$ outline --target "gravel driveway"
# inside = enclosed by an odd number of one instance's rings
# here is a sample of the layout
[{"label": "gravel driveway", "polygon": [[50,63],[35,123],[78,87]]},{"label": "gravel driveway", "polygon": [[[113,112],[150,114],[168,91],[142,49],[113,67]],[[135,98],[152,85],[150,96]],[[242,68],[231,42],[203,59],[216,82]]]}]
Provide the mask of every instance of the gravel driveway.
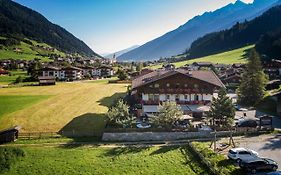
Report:
[{"label": "gravel driveway", "polygon": [[[279,165],[279,170],[281,170],[281,134],[277,134],[279,135],[264,135],[256,137],[245,137],[237,138],[236,137],[235,142],[239,142],[239,147],[243,147],[251,149],[258,152],[261,157],[266,157],[275,160]],[[259,173],[259,175],[266,174],[264,173]]]}]

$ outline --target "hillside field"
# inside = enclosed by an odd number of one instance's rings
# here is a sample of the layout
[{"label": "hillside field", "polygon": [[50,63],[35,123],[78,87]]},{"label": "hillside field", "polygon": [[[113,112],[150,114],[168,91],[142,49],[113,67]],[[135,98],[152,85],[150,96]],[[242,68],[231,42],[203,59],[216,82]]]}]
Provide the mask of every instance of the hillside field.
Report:
[{"label": "hillside field", "polygon": [[17,70],[13,70],[15,71],[9,71],[9,74],[11,75],[0,76],[0,85],[7,85],[12,83],[15,82],[15,81],[20,75],[23,79],[28,77],[27,72],[28,71]]},{"label": "hillside field", "polygon": [[103,175],[107,174],[110,175],[114,174],[118,175],[125,174],[135,175],[144,174],[155,174],[159,175],[170,174],[178,174],[187,175],[206,174],[200,165],[188,150],[184,146],[180,147],[179,146],[161,147],[115,147],[111,148],[101,147],[78,147],[70,148],[61,146],[63,147],[21,147],[26,152],[26,156],[12,166],[11,170],[3,174],[6,175],[22,175],[26,174],[35,175],[39,174],[50,175],[56,174],[57,175],[61,175],[84,174],[82,175],[93,174]]},{"label": "hillside field", "polygon": [[[28,44],[22,41],[21,40],[20,45],[16,45],[7,47],[0,44],[0,60],[3,59],[8,59],[27,60],[32,60],[35,58],[41,59],[41,61],[47,61],[45,62],[51,61],[47,55],[50,54],[56,54],[62,56],[60,57],[65,57],[65,53],[59,51],[55,49],[54,51],[43,49],[42,47],[52,48],[52,47],[44,43],[39,43],[33,40],[25,39],[31,42],[33,44]],[[7,39],[4,37],[0,37],[0,39]],[[15,49],[15,48],[19,49],[17,52]]]},{"label": "hillside field", "polygon": [[[215,64],[228,64],[241,63],[245,63],[247,62],[247,58],[246,55],[248,51],[254,47],[254,45],[250,45],[252,46],[247,46],[242,48],[217,54],[204,57],[183,61],[172,63],[173,64],[177,67],[181,67],[187,64],[191,64],[194,62],[211,62]],[[158,64],[160,65],[156,65],[149,67],[155,69],[163,67],[162,66],[162,64]]]},{"label": "hillside field", "polygon": [[20,125],[22,128],[21,132],[53,132],[62,131],[67,132],[78,131],[82,133],[93,133],[99,137],[105,125],[105,118],[104,114],[108,111],[107,107],[112,105],[115,100],[125,95],[127,88],[125,84],[109,84],[103,81],[96,83],[80,82],[62,83],[58,83],[54,86],[38,86],[24,87],[4,88],[0,88],[0,104],[1,108],[0,119],[0,130],[6,128],[17,125]]}]

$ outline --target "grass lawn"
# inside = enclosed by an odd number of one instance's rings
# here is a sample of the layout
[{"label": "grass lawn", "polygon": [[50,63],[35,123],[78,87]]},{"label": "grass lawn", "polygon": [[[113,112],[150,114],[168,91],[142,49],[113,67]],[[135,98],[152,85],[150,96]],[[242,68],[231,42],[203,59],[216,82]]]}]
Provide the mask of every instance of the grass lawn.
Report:
[{"label": "grass lawn", "polygon": [[39,96],[41,95],[35,96],[27,96],[9,95],[0,95],[0,118],[6,114],[20,110],[32,105],[40,101],[48,98],[50,96]]},{"label": "grass lawn", "polygon": [[[114,101],[124,95],[127,89],[126,85],[122,84],[108,84],[103,82],[95,83],[71,82],[73,83],[58,83],[54,86],[38,86],[26,87],[4,88],[0,89],[0,96],[9,96],[13,99],[4,99],[10,101],[11,106],[9,112],[4,114],[0,119],[0,129],[2,129],[16,125],[22,126],[22,132],[58,132],[56,131],[71,132],[78,131],[82,133],[95,133],[96,135],[100,135],[105,124],[105,119],[104,115],[108,109],[107,107],[112,105]],[[41,95],[50,97],[46,99],[30,105],[25,106],[21,109],[16,108],[17,104],[12,102],[14,99],[31,96],[36,98]]]},{"label": "grass lawn", "polygon": [[[252,44],[251,46],[247,46],[242,48],[217,54],[204,57],[195,59],[173,63],[176,67],[180,67],[185,65],[187,64],[191,64],[194,62],[209,62],[223,64],[228,64],[241,63],[245,63],[247,62],[246,55],[245,55],[249,49],[253,48],[254,47]],[[155,65],[150,68],[156,69],[162,67],[162,65]]]},{"label": "grass lawn", "polygon": [[195,161],[190,153],[183,147],[117,147],[113,148],[91,147],[78,147],[74,148],[62,147],[22,147],[26,154],[26,156],[12,166],[11,170],[3,174],[7,175],[36,174],[52,175],[54,174],[58,175],[87,174],[91,175],[94,174],[102,175],[109,174],[107,175],[128,174],[132,175],[145,174],[153,174],[157,175],[172,174],[184,174],[188,175],[205,174],[199,163]]}]

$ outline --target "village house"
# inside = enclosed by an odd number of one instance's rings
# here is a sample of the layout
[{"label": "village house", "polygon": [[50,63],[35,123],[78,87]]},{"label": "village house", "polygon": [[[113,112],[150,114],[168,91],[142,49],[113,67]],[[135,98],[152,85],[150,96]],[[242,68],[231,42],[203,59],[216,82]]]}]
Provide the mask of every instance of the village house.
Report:
[{"label": "village house", "polygon": [[0,67],[0,76],[3,75],[8,75],[10,73],[8,71]]},{"label": "village house", "polygon": [[114,71],[112,67],[111,66],[103,65],[99,67],[98,66],[96,73],[97,76],[102,77],[110,77],[114,75]]},{"label": "village house", "polygon": [[264,68],[265,73],[269,76],[270,80],[272,80],[276,79],[281,78],[281,61],[279,60],[274,60],[274,59],[270,61],[265,61],[263,62]]},{"label": "village house", "polygon": [[142,115],[153,113],[157,113],[159,109],[159,103],[167,101],[173,101],[180,105],[184,113],[190,115],[194,117],[202,117],[204,112],[209,111],[209,106],[215,92],[220,88],[225,87],[224,85],[214,72],[210,71],[193,71],[181,69],[177,69],[173,70],[158,70],[144,75],[137,78],[132,81],[132,94],[137,102],[141,104],[142,108]]},{"label": "village house", "polygon": [[79,68],[71,66],[69,67],[62,68],[61,72],[63,72],[65,77],[64,77],[67,81],[80,80],[84,77],[82,75],[83,70]]},{"label": "village house", "polygon": [[74,80],[78,80],[82,79],[82,69],[75,67],[68,67],[62,68],[50,66],[49,66],[41,69],[41,73],[42,77],[55,77],[57,79],[62,80],[66,80],[70,81]]},{"label": "village house", "polygon": [[219,77],[224,84],[228,86],[238,86],[240,84],[242,76],[243,70],[239,68],[235,68],[231,67],[232,68],[229,68],[224,71],[220,71]]}]

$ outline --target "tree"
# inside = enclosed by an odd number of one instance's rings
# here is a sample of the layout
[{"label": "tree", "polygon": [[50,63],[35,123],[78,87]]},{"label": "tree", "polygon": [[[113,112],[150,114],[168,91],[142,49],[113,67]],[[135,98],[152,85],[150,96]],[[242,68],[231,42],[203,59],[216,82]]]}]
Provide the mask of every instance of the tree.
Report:
[{"label": "tree", "polygon": [[250,106],[254,106],[260,102],[263,98],[265,93],[265,88],[267,80],[267,76],[264,73],[262,69],[261,61],[259,57],[259,56],[255,50],[252,50],[250,54],[249,60],[247,64],[246,69],[242,77],[241,83],[238,89],[238,103],[243,105]]},{"label": "tree", "polygon": [[181,116],[182,118],[183,113],[179,105],[178,105],[174,102],[163,102],[163,105],[160,104],[159,107],[159,111],[158,115],[156,115],[153,119],[152,117],[152,121],[155,125],[165,127],[170,127],[174,125],[176,121],[180,120]]},{"label": "tree", "polygon": [[124,70],[118,69],[117,73],[119,80],[124,81],[122,80],[127,80],[128,79],[128,75],[127,74]]},{"label": "tree", "polygon": [[235,109],[232,103],[232,101],[228,96],[227,98],[227,93],[225,89],[223,88],[219,90],[218,97],[219,98],[215,98],[213,97],[212,103],[210,109],[211,110],[207,112],[207,118],[211,119],[213,125],[218,126],[228,126],[232,124],[234,119],[235,113]]},{"label": "tree", "polygon": [[17,84],[23,82],[23,78],[20,76],[18,76],[15,81],[14,83]]},{"label": "tree", "polygon": [[143,69],[143,63],[141,62],[137,64],[136,71],[139,72]]},{"label": "tree", "polygon": [[126,127],[130,126],[133,122],[134,120],[132,116],[130,115],[129,110],[129,106],[121,99],[119,99],[115,105],[110,108],[107,114],[108,120],[109,118],[109,123],[113,125],[117,125],[120,126],[120,125],[125,128]]},{"label": "tree", "polygon": [[30,80],[35,81],[38,79],[40,69],[42,68],[42,65],[38,59],[34,59],[34,61],[29,65],[28,69],[27,73],[28,71],[28,75],[30,75]]}]

